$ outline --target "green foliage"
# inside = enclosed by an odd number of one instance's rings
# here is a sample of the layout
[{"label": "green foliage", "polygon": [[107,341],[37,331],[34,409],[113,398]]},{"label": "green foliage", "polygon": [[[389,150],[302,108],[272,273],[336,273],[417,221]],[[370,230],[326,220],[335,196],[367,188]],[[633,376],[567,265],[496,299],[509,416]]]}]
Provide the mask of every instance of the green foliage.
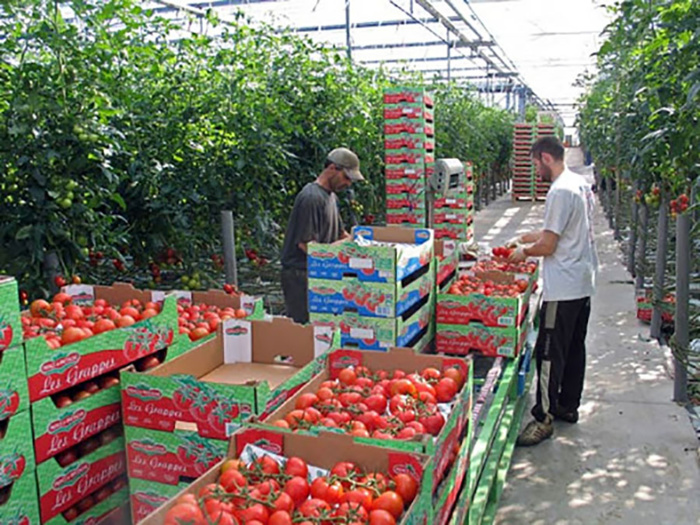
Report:
[{"label": "green foliage", "polygon": [[[182,265],[186,271],[205,270],[200,263],[219,251],[219,213],[225,209],[233,209],[238,243],[275,258],[295,194],[321,171],[327,151],[344,144],[358,152],[369,183],[357,186],[353,211],[381,217],[384,206],[382,90],[393,82],[382,72],[355,66],[342,53],[267,27],[253,28],[240,16],[233,26],[206,19],[207,34],[196,34],[141,7],[135,0],[76,0],[59,2],[33,1],[0,5],[0,78],[0,245],[0,270],[15,275],[33,294],[43,282],[42,265],[48,252],[57,253],[64,274],[80,273],[86,282],[117,278],[123,264],[128,275],[152,261]],[[509,117],[502,111],[486,109],[466,92],[450,87],[439,93],[437,130],[440,155],[453,155],[486,166],[507,163],[510,145]],[[65,21],[58,6],[71,13],[72,22]]]}]

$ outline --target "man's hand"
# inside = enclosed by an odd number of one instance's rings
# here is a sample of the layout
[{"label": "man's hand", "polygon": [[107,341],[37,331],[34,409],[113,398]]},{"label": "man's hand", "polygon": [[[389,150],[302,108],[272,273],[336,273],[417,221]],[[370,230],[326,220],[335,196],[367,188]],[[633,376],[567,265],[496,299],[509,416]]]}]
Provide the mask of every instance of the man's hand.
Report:
[{"label": "man's hand", "polygon": [[508,240],[504,245],[505,247],[510,248],[517,248],[522,242],[520,236],[516,236]]},{"label": "man's hand", "polygon": [[510,262],[517,263],[525,261],[527,257],[524,251],[526,249],[522,246],[518,246],[511,254],[508,258]]}]

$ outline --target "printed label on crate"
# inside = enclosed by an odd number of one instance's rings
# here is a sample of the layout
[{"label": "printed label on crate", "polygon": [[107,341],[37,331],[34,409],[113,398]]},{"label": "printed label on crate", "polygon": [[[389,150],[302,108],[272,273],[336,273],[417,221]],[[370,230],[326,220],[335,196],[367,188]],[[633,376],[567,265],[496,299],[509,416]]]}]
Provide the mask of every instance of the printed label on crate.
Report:
[{"label": "printed label on crate", "polygon": [[41,490],[40,504],[42,519],[45,522],[72,506],[92,492],[121,475],[126,470],[126,459],[123,451],[97,460],[93,462],[82,462],[76,463],[63,470],[52,482],[49,490]]},{"label": "printed label on crate", "polygon": [[224,363],[229,364],[239,362],[249,363],[252,362],[252,326],[250,321],[245,321],[237,319],[228,319],[222,322],[223,327],[224,347]]},{"label": "printed label on crate", "polygon": [[420,183],[424,184],[424,178],[426,175],[426,170],[423,164],[418,165],[416,164],[410,164],[408,165],[387,165],[385,168],[385,176],[387,180],[392,180],[407,179],[415,181],[420,181]]},{"label": "printed label on crate", "polygon": [[70,285],[62,287],[62,291],[72,297],[72,303],[83,306],[86,305],[92,305],[95,300],[95,296],[94,287],[89,285],[80,284],[78,285]]},{"label": "printed label on crate", "polygon": [[487,327],[472,323],[468,325],[455,325],[439,324],[437,328],[436,341],[436,348],[438,352],[461,354],[466,354],[471,350],[475,350],[487,356],[496,357],[494,356],[515,357],[523,343],[518,337],[524,335],[526,331],[499,328]]},{"label": "printed label on crate", "polygon": [[179,300],[183,300],[187,303],[192,303],[192,292],[183,290],[162,291],[155,290],[151,292],[151,298],[153,302],[161,302],[165,300],[165,297],[171,295],[175,297]]},{"label": "printed label on crate", "polygon": [[[57,411],[59,415],[43,428],[35,428],[35,446],[37,461],[42,462],[63,451],[97,434],[121,421],[121,403],[119,402],[88,410],[81,408],[73,408]],[[116,398],[119,399],[119,391],[115,389]]]},{"label": "printed label on crate", "polygon": [[226,439],[226,424],[237,420],[244,419],[254,414],[255,395],[252,387],[232,385],[222,385],[200,381],[189,375],[176,375],[162,380],[169,385],[167,389],[154,388],[146,382],[125,386],[122,390],[122,396],[125,424],[169,432],[174,432],[177,422],[196,423],[198,432],[201,436],[219,439]]},{"label": "printed label on crate", "polygon": [[199,477],[211,467],[226,456],[228,445],[227,440],[210,439],[199,436],[195,432],[179,431],[172,433],[149,432],[154,438],[144,436],[149,430],[131,428],[127,432],[137,432],[138,438],[129,437],[127,443],[128,465],[128,472],[130,477],[173,485],[180,483],[183,477]]}]

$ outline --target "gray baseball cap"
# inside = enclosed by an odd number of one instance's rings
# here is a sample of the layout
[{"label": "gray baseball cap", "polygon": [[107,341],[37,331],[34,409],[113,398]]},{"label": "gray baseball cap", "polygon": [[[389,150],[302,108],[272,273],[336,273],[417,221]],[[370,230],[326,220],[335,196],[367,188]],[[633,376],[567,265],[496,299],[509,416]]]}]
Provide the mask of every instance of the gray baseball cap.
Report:
[{"label": "gray baseball cap", "polygon": [[360,162],[358,156],[352,151],[343,147],[332,150],[328,155],[326,159],[341,168],[345,169],[349,177],[353,182],[364,181],[365,179],[360,170]]}]

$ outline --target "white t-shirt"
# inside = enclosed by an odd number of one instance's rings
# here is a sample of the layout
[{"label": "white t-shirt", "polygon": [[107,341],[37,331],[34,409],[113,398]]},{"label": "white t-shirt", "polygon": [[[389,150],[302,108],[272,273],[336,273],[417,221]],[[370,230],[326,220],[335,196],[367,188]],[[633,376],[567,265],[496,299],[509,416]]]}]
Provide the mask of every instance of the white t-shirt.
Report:
[{"label": "white t-shirt", "polygon": [[543,257],[543,301],[562,301],[578,299],[592,296],[595,289],[595,276],[598,264],[593,228],[594,198],[589,184],[579,175],[565,169],[551,185],[546,198],[544,224],[543,229],[558,234],[559,240],[555,251],[551,256]]}]

